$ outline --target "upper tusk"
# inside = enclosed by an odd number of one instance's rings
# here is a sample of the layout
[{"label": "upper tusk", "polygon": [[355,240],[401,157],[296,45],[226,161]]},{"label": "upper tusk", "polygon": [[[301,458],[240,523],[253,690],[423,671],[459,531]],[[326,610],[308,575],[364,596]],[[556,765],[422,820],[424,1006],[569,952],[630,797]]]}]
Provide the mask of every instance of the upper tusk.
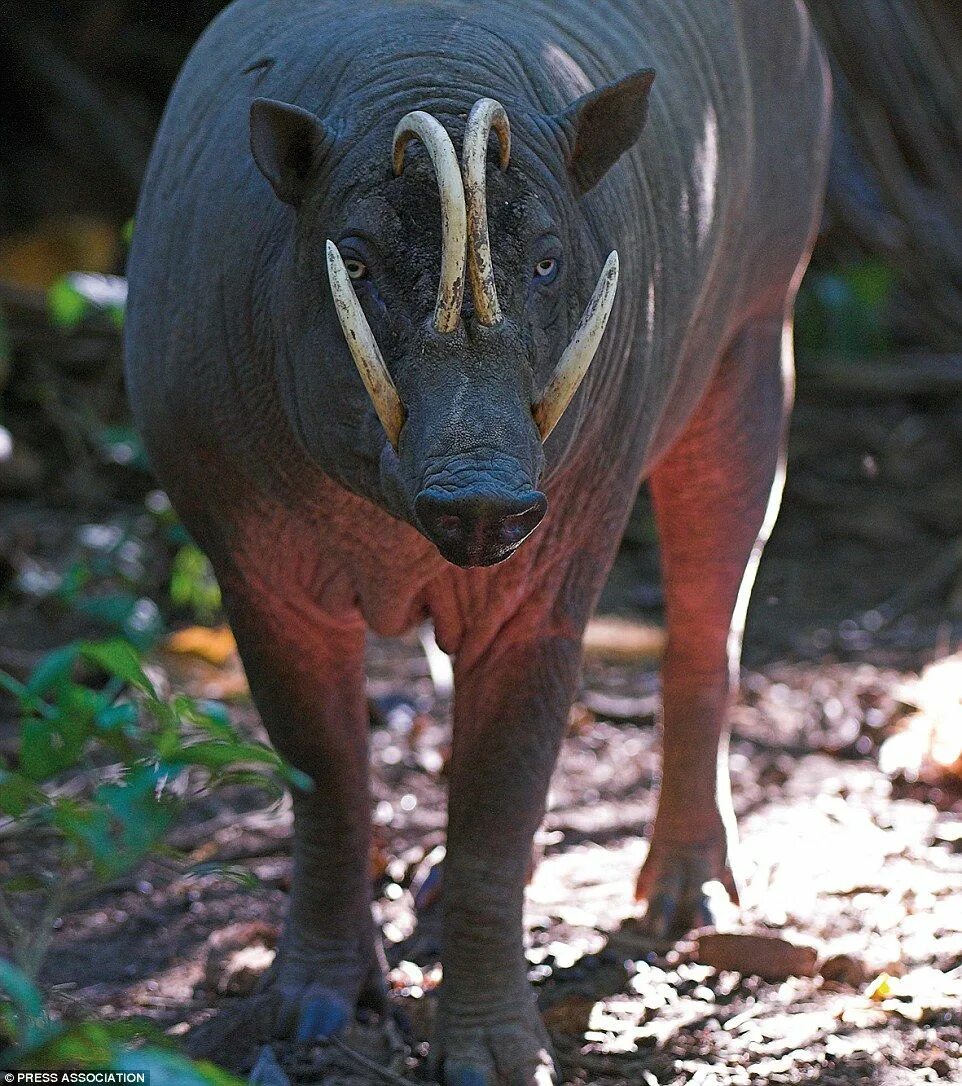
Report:
[{"label": "upper tusk", "polygon": [[583,379],[599,345],[611,311],[618,283],[619,263],[617,251],[612,251],[608,257],[592,296],[576,329],[544,391],[542,398],[533,408],[534,418],[543,442],[547,438],[565,411]]},{"label": "upper tusk", "polygon": [[502,316],[497,295],[489,238],[486,204],[486,164],[489,133],[493,128],[499,138],[501,170],[505,170],[510,159],[510,128],[507,115],[502,105],[491,98],[482,98],[472,107],[465,128],[462,151],[462,163],[468,230],[468,267],[475,310],[479,323],[490,326],[500,323]]},{"label": "upper tusk", "polygon": [[399,435],[405,419],[405,412],[396,388],[385,364],[375,338],[356,295],[342,258],[335,244],[328,239],[326,247],[328,273],[336,312],[351,354],[381,422],[393,447],[397,450]]},{"label": "upper tusk", "polygon": [[433,323],[438,332],[450,332],[457,328],[460,321],[463,296],[465,255],[467,235],[464,189],[456,154],[448,133],[435,118],[423,111],[412,111],[403,117],[395,129],[392,148],[392,162],[395,175],[401,174],[406,145],[415,138],[422,142],[429,153],[439,185],[442,222],[442,253],[441,272]]}]

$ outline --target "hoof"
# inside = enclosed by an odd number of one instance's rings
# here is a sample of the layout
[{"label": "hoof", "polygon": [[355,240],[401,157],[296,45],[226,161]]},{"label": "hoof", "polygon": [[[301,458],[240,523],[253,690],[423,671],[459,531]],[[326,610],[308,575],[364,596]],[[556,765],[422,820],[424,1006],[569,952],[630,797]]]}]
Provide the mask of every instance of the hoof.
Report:
[{"label": "hoof", "polygon": [[443,1082],[445,1086],[508,1086],[556,1086],[558,1080],[552,1063],[544,1063],[529,1072],[521,1071],[506,1077],[499,1076],[495,1068],[462,1061],[449,1061],[445,1067]]},{"label": "hoof", "polygon": [[295,1032],[295,1039],[300,1042],[312,1041],[326,1039],[343,1029],[353,1015],[353,1010],[344,998],[337,993],[318,984],[309,985],[301,997],[297,1009],[297,1024]]},{"label": "hoof", "polygon": [[663,844],[653,841],[649,854],[639,874],[636,889],[636,899],[648,905],[640,924],[643,932],[653,938],[663,940],[679,937],[694,929],[716,925],[732,912],[739,899],[737,883],[727,859],[727,849],[725,843],[694,846]]},{"label": "hoof", "polygon": [[449,1020],[440,1027],[437,1062],[441,1070],[440,1079],[444,1086],[556,1086],[558,1079],[547,1033],[533,1004],[518,1016],[500,1024],[463,1026]]},{"label": "hoof", "polygon": [[248,1080],[249,1086],[291,1086],[290,1079],[281,1066],[271,1046],[264,1046],[256,1062]]},{"label": "hoof", "polygon": [[246,999],[227,1001],[215,1016],[192,1029],[185,1038],[185,1049],[194,1058],[206,1059],[235,1071],[249,1071],[264,1047],[275,1041],[311,1042],[329,1038],[343,1031],[353,1018],[355,1008],[340,994],[319,984],[310,984],[297,991],[285,991],[277,986],[272,986]]}]

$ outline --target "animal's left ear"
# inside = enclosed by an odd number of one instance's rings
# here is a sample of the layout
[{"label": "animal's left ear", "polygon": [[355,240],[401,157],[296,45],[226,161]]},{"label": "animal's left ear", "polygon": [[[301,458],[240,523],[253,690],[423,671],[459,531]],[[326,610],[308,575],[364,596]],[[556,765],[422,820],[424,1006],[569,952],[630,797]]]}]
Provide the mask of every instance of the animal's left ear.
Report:
[{"label": "animal's left ear", "polygon": [[250,110],[250,147],[255,162],[280,199],[296,208],[300,205],[308,189],[315,171],[329,147],[330,139],[323,121],[312,113],[295,105],[257,97],[252,103]]},{"label": "animal's left ear", "polygon": [[569,148],[568,166],[580,194],[588,192],[638,139],[645,124],[650,89],[655,77],[653,69],[643,69],[618,81],[590,92],[577,100],[555,119],[568,138]]}]

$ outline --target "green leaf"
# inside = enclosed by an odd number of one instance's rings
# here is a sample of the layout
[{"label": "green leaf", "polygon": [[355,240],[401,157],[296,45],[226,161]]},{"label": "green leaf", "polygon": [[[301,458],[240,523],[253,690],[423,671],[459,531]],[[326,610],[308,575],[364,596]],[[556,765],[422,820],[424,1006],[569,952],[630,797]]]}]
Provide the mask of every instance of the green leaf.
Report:
[{"label": "green leaf", "polygon": [[274,751],[263,745],[245,742],[223,742],[212,740],[204,740],[181,746],[170,761],[201,766],[215,772],[245,763],[267,764],[274,768],[281,768],[281,759]]},{"label": "green leaf", "polygon": [[79,561],[72,564],[64,574],[57,589],[57,596],[69,603],[73,603],[80,592],[90,581],[92,576],[89,564]]},{"label": "green leaf", "polygon": [[23,704],[29,700],[29,695],[26,686],[5,672],[0,671],[0,689],[6,690],[13,697]]},{"label": "green leaf", "polygon": [[38,696],[46,694],[70,680],[80,647],[75,643],[71,643],[47,654],[34,669],[29,678],[25,688],[28,693]]},{"label": "green leaf", "polygon": [[33,781],[45,780],[75,766],[83,752],[88,732],[87,724],[81,718],[71,715],[59,715],[54,719],[29,719],[24,722],[21,729],[20,768],[23,775]]},{"label": "green leaf", "polygon": [[48,884],[38,877],[28,874],[23,874],[6,879],[2,884],[4,892],[14,894],[39,892],[49,889]]},{"label": "green leaf", "polygon": [[47,290],[47,302],[48,312],[53,323],[64,328],[73,328],[81,323],[88,311],[88,303],[81,293],[74,287],[66,275],[55,281]]},{"label": "green leaf", "polygon": [[180,548],[172,561],[169,591],[172,602],[179,607],[190,607],[200,622],[210,621],[221,608],[221,593],[208,559],[196,544],[189,542]]},{"label": "green leaf", "polygon": [[137,651],[129,642],[119,639],[108,640],[108,641],[84,643],[79,649],[85,659],[96,664],[109,674],[118,677],[156,700],[157,694],[155,687],[141,666]]},{"label": "green leaf", "polygon": [[186,764],[202,766],[219,779],[227,771],[235,771],[244,765],[261,764],[269,767],[291,786],[306,791],[313,791],[313,783],[308,775],[291,766],[275,751],[261,744],[242,741],[221,741],[209,740],[180,745],[174,752],[165,755],[167,761],[174,766]]},{"label": "green leaf", "polygon": [[131,425],[104,426],[99,432],[99,442],[101,449],[101,454],[107,462],[119,464],[147,472],[149,467],[141,439],[135,428]]},{"label": "green leaf", "polygon": [[896,277],[893,269],[880,262],[874,261],[864,261],[847,268],[846,274],[856,296],[863,305],[869,308],[877,309],[888,301],[895,287]]},{"label": "green leaf", "polygon": [[137,706],[130,702],[120,702],[101,709],[94,718],[94,725],[100,731],[110,735],[121,735],[128,738],[136,736],[139,716]]},{"label": "green leaf", "polygon": [[195,1062],[178,1053],[153,1047],[136,1050],[127,1050],[116,1055],[111,1066],[119,1070],[149,1070],[151,1086],[242,1086],[241,1080],[205,1061]]},{"label": "green leaf", "polygon": [[0,768],[0,811],[15,818],[19,818],[32,808],[45,803],[47,798],[34,782],[20,774]]},{"label": "green leaf", "polygon": [[182,719],[200,728],[219,739],[230,741],[237,739],[237,733],[230,721],[226,707],[219,702],[193,699],[183,695],[176,695],[172,702],[173,708]]},{"label": "green leaf", "polygon": [[54,805],[53,822],[81,855],[89,859],[98,878],[111,880],[132,869],[148,854],[160,845],[173,820],[174,804],[159,792],[160,772],[152,766],[139,766],[134,768],[122,782],[103,785],[96,790],[91,804],[82,804],[72,800],[58,800]]},{"label": "green leaf", "polygon": [[60,799],[53,804],[52,822],[79,856],[90,861],[98,878],[109,879],[115,871],[116,857],[111,832],[111,818],[104,808],[92,808],[72,800]]},{"label": "green leaf", "polygon": [[122,320],[126,302],[127,288],[126,280],[119,276],[82,272],[71,272],[55,281],[48,290],[47,297],[48,311],[53,323],[65,328],[74,328],[90,315],[103,314],[116,323]]},{"label": "green leaf", "polygon": [[[257,770],[238,770],[222,772],[217,775],[217,787],[222,788],[234,786],[251,786],[260,789],[273,800],[283,797],[286,780],[278,776],[273,776]],[[310,784],[305,790],[310,790]]]},{"label": "green leaf", "polygon": [[69,718],[70,725],[77,730],[83,730],[85,736],[89,734],[96,716],[109,703],[100,692],[78,683],[71,682],[62,685],[57,695],[55,707],[45,715],[52,721],[63,721],[63,718]]},{"label": "green leaf", "polygon": [[113,817],[112,832],[117,850],[116,862],[122,870],[127,870],[150,852],[163,839],[170,827],[174,814],[170,800],[159,793],[161,774],[155,767],[140,766],[132,770],[121,784],[104,785],[97,789],[94,800],[103,805]]},{"label": "green leaf", "polygon": [[43,999],[39,990],[22,971],[5,959],[0,958],[0,990],[5,992],[18,1010],[29,1019],[40,1019],[44,1017]]},{"label": "green leaf", "polygon": [[119,631],[127,641],[137,648],[146,649],[152,645],[163,630],[163,624],[159,611],[153,602],[128,592],[116,592],[108,595],[92,596],[75,599],[72,604],[77,611]]},{"label": "green leaf", "polygon": [[282,762],[282,770],[284,778],[290,786],[300,791],[307,792],[313,792],[315,788],[315,784],[312,778],[306,773],[292,766],[285,762]]},{"label": "green leaf", "polygon": [[88,1021],[65,1025],[57,1024],[36,1040],[27,1050],[17,1054],[12,1066],[17,1067],[42,1070],[112,1067],[116,1048],[110,1024]]}]

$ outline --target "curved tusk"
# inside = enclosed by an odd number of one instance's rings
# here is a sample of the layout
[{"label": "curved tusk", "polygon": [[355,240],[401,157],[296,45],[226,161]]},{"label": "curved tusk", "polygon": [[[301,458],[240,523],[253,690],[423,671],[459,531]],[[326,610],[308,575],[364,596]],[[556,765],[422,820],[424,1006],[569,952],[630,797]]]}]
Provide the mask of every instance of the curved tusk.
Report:
[{"label": "curved tusk", "polygon": [[460,322],[464,283],[464,270],[467,233],[464,191],[456,154],[448,133],[434,117],[422,111],[412,111],[403,117],[395,129],[392,148],[392,162],[395,175],[399,175],[403,168],[405,148],[412,139],[420,139],[429,153],[439,185],[442,222],[442,258],[440,279],[434,315],[434,326],[438,332],[452,332]]},{"label": "curved tusk", "polygon": [[462,151],[462,164],[468,228],[468,267],[475,310],[480,323],[487,326],[498,324],[502,319],[496,288],[489,238],[486,207],[486,164],[489,133],[493,128],[497,134],[500,146],[500,168],[506,170],[510,157],[510,128],[507,115],[502,105],[491,98],[482,98],[472,107],[465,128]]},{"label": "curved tusk", "polygon": [[397,450],[399,435],[405,419],[405,411],[351,282],[340,253],[332,241],[328,240],[326,246],[328,273],[336,312],[351,354],[381,422],[393,447]]},{"label": "curved tusk", "polygon": [[547,438],[565,411],[581,383],[595,354],[609,318],[618,283],[619,263],[617,251],[612,251],[608,257],[592,296],[576,329],[544,391],[542,398],[533,408],[534,418],[543,442]]}]

